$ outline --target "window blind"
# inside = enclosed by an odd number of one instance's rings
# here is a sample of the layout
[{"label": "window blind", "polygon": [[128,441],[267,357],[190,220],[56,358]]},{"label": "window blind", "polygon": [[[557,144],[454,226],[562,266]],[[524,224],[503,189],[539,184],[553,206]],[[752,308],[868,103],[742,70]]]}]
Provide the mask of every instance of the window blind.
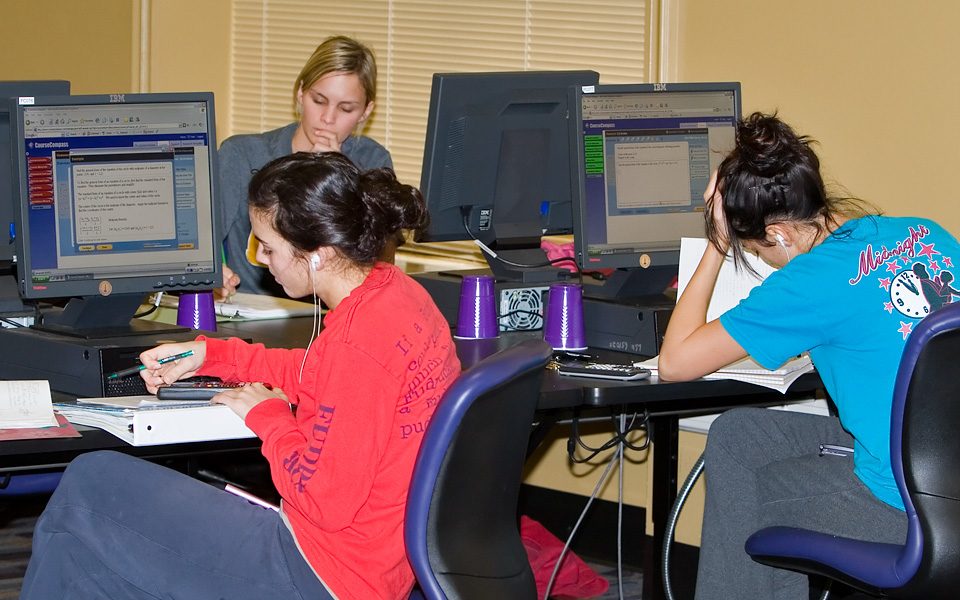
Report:
[{"label": "window blind", "polygon": [[233,0],[231,86],[232,102],[227,134],[262,132],[294,121],[293,84],[304,62],[323,39],[331,35],[349,35],[371,47],[377,58],[378,74],[376,108],[363,133],[379,141],[391,152],[398,176],[404,183],[419,184],[431,82],[434,72],[591,69],[600,73],[601,83],[647,82],[647,72],[651,48],[650,21],[652,0],[458,0],[354,0],[344,3],[320,2],[316,0]]}]

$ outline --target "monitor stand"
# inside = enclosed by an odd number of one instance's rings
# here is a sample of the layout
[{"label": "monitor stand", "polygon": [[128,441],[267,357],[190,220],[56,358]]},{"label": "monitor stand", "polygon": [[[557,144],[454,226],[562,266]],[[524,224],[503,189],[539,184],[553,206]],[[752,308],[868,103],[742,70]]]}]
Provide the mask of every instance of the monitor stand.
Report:
[{"label": "monitor stand", "polygon": [[602,285],[584,286],[584,295],[600,299],[636,303],[646,300],[655,300],[656,304],[664,297],[665,293],[678,275],[679,263],[679,251],[651,251],[647,256],[651,262],[646,268],[638,266],[637,267],[616,269],[606,277]]},{"label": "monitor stand", "polygon": [[87,339],[99,339],[115,337],[136,336],[159,333],[188,331],[186,327],[132,318],[144,300],[144,294],[118,294],[107,296],[92,296],[71,298],[61,312],[44,315],[43,322],[32,326],[35,329],[56,334]]},{"label": "monitor stand", "polygon": [[622,300],[655,297],[662,297],[677,275],[676,267],[661,266],[644,269],[615,269],[610,275],[606,277],[602,285],[590,285],[584,287],[584,295],[601,299],[616,300]]}]

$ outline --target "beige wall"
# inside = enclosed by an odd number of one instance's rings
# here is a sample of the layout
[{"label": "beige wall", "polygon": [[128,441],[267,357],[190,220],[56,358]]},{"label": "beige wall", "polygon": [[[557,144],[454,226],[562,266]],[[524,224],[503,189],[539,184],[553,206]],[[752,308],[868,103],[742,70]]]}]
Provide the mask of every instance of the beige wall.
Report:
[{"label": "beige wall", "polygon": [[56,0],[21,0],[3,2],[3,17],[0,24],[0,80],[63,79],[71,81],[72,92],[78,94],[135,92],[139,68],[139,2],[132,0],[82,0],[71,2]]},{"label": "beige wall", "polygon": [[230,27],[231,0],[152,0],[147,3],[149,10],[147,77],[148,85],[143,91],[158,92],[211,91],[215,94],[219,142],[227,137],[230,113],[229,68],[231,44]]},{"label": "beige wall", "polygon": [[676,0],[679,10],[677,79],[694,81],[735,80],[742,82],[745,111],[778,109],[785,120],[821,142],[821,160],[828,171],[851,192],[893,215],[931,216],[956,234],[960,234],[960,211],[955,210],[956,160],[960,126],[952,113],[957,110],[960,87],[956,58],[960,52],[960,38],[955,34],[960,21],[960,4],[953,0],[928,0],[907,4],[890,0]]},{"label": "beige wall", "polygon": [[73,94],[151,92],[211,91],[215,93],[220,141],[228,135],[229,105],[230,0],[79,0],[71,2],[60,0],[20,0],[4,2],[4,16],[0,25],[0,80],[35,79],[69,79]]}]

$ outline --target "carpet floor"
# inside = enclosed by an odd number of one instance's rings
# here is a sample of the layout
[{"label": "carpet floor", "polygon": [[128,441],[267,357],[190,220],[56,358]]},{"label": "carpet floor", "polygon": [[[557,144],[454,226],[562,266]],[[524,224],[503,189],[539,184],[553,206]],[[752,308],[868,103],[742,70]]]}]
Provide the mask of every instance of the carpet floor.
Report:
[{"label": "carpet floor", "polygon": [[30,557],[32,536],[34,525],[47,500],[47,496],[19,496],[0,499],[0,600],[14,599],[18,598],[23,576]]}]

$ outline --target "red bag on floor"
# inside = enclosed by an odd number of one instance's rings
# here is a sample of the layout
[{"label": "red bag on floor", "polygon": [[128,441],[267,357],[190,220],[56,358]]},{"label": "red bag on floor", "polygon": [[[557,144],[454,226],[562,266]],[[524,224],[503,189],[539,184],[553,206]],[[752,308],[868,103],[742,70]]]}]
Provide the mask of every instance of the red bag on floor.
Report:
[{"label": "red bag on floor", "polygon": [[[543,600],[546,589],[564,544],[538,522],[525,516],[521,516],[520,527],[521,536],[536,580],[538,599]],[[609,588],[609,582],[568,549],[551,590],[551,597],[578,598],[590,598],[605,593]]]}]

